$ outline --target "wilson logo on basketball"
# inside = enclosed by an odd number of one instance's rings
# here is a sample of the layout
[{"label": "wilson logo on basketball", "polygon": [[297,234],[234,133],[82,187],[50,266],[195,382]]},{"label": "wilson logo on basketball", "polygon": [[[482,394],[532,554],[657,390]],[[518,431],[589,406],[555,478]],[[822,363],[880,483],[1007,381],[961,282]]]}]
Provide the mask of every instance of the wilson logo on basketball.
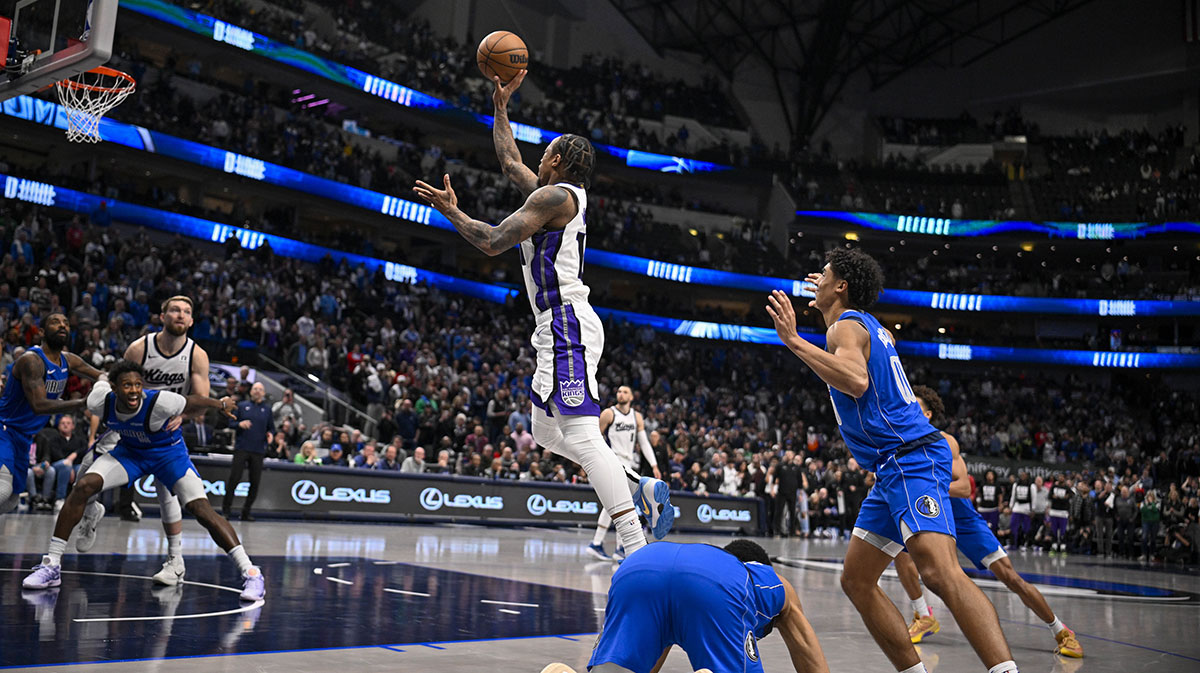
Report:
[{"label": "wilson logo on basketball", "polygon": [[528,62],[528,58],[526,54],[510,54],[509,57],[510,64],[515,65],[526,65]]}]

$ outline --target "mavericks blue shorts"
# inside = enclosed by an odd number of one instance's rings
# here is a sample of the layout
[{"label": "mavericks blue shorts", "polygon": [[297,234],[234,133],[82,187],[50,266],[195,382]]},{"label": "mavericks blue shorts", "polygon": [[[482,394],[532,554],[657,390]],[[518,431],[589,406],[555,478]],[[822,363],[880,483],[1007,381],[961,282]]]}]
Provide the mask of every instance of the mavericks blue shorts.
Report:
[{"label": "mavericks blue shorts", "polygon": [[118,460],[127,473],[129,479],[128,486],[132,486],[135,481],[145,475],[152,474],[156,480],[173,492],[176,482],[186,474],[189,470],[198,473],[187,452],[186,446],[182,443],[162,449],[145,450],[128,447],[123,443],[119,443],[108,455]]},{"label": "mavericks blue shorts", "polygon": [[915,448],[899,456],[892,455],[879,465],[874,486],[863,503],[855,525],[856,535],[873,534],[875,539],[863,538],[879,547],[890,541],[887,551],[893,555],[903,549],[906,535],[924,532],[935,532],[955,536],[956,532],[948,490],[951,481],[952,453],[944,437],[935,442]]},{"label": "mavericks blue shorts", "polygon": [[967,499],[959,498],[950,498],[957,535],[956,542],[959,550],[980,569],[986,569],[990,564],[1007,555],[1003,547],[990,528],[986,520],[978,513]]},{"label": "mavericks blue shorts", "polygon": [[[32,436],[26,436],[0,425],[0,465],[7,467],[12,476],[13,482],[12,494],[16,495],[25,491],[29,466],[29,456],[30,446],[33,440]],[[10,382],[16,380],[10,378]]]},{"label": "mavericks blue shorts", "polygon": [[705,668],[722,673],[732,672],[759,673],[763,670],[754,633],[755,610],[749,596],[748,575],[745,565],[729,553],[711,546],[704,554],[680,553],[680,547],[697,548],[707,545],[659,543],[648,544],[627,558],[613,576],[603,628],[588,664],[589,668],[611,662],[636,673],[649,673],[666,648],[678,644],[687,654],[693,670]]}]

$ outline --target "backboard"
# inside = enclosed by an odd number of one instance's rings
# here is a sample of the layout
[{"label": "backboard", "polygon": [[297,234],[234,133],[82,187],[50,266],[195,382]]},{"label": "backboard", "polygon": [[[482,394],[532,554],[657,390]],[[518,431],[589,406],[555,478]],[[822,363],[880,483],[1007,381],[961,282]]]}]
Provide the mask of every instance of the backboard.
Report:
[{"label": "backboard", "polygon": [[0,101],[19,95],[33,92],[59,81],[106,63],[111,57],[119,0],[2,0],[0,4],[0,14],[11,20],[11,35],[7,44],[7,66],[0,74]]}]

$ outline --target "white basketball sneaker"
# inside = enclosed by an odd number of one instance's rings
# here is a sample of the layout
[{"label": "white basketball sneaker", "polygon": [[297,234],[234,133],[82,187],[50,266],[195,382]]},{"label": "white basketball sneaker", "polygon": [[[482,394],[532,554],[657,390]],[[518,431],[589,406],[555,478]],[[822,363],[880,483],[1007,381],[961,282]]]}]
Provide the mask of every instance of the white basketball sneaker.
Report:
[{"label": "white basketball sneaker", "polygon": [[98,525],[106,511],[104,505],[97,501],[88,503],[83,516],[76,529],[76,547],[78,552],[88,552],[95,544]]},{"label": "white basketball sneaker", "polygon": [[160,571],[153,576],[153,581],[158,584],[172,586],[182,583],[185,575],[185,565],[182,556],[168,556]]}]

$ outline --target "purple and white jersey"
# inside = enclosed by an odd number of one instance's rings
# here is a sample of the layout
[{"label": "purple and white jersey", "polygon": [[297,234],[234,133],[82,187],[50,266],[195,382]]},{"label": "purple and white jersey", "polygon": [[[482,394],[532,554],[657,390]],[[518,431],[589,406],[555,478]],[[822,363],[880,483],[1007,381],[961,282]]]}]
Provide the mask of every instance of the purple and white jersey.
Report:
[{"label": "purple and white jersey", "polygon": [[562,230],[542,231],[520,243],[521,264],[527,291],[535,316],[567,304],[586,304],[590,291],[582,279],[586,232],[585,215],[587,200],[584,188],[566,183],[558,183],[554,185],[568,190],[575,195],[578,207],[576,215]]}]

